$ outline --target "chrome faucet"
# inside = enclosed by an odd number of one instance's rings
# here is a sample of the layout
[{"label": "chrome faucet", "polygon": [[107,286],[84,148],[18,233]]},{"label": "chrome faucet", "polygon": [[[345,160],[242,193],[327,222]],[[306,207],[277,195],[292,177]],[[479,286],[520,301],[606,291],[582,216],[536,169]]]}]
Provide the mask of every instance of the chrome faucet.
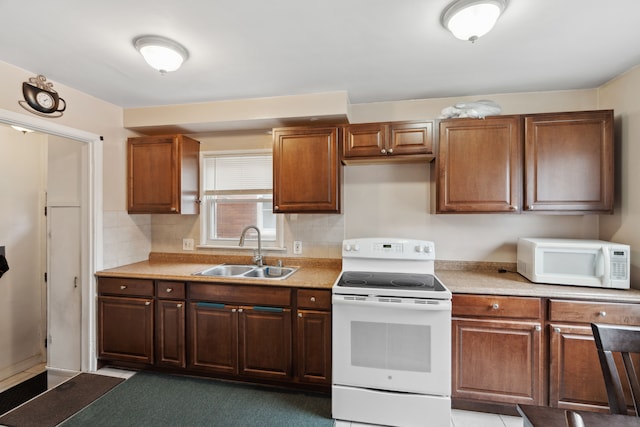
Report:
[{"label": "chrome faucet", "polygon": [[258,240],[258,248],[256,253],[254,250],[254,256],[252,260],[259,267],[263,267],[263,260],[261,250],[261,235],[260,231],[257,226],[253,225],[249,226],[245,227],[242,231],[239,243],[239,246],[244,246],[245,234],[249,229],[253,229],[257,232]]}]

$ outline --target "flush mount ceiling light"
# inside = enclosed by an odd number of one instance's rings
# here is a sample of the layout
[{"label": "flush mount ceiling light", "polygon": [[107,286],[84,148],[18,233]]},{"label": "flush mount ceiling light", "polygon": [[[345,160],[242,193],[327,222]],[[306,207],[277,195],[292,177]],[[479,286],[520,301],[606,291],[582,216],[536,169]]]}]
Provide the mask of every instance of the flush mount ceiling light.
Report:
[{"label": "flush mount ceiling light", "polygon": [[158,36],[142,36],[133,40],[134,47],[139,51],[147,63],[153,68],[159,71],[163,74],[168,72],[176,71],[188,57],[188,51],[180,44],[172,40]]},{"label": "flush mount ceiling light", "polygon": [[443,26],[453,33],[455,37],[462,40],[474,42],[480,37],[488,33],[493,27],[507,5],[507,0],[456,0],[447,7],[442,14],[441,21]]}]

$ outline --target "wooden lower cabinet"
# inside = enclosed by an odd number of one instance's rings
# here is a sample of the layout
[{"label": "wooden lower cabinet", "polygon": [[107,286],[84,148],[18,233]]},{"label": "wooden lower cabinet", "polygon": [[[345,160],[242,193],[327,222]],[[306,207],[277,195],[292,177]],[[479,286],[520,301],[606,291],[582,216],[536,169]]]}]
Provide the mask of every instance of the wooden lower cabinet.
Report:
[{"label": "wooden lower cabinet", "polygon": [[191,302],[189,306],[189,327],[190,353],[189,368],[235,375],[238,375],[238,318],[237,307],[232,307],[217,303],[197,302]]},{"label": "wooden lower cabinet", "polygon": [[156,281],[156,320],[155,324],[156,340],[156,365],[161,366],[180,368],[186,368],[185,322],[186,315],[185,290],[185,284],[180,282]]},{"label": "wooden lower cabinet", "polygon": [[284,380],[292,377],[292,353],[291,310],[277,307],[257,307],[239,306],[208,302],[191,302],[189,307],[190,331],[190,355],[189,368],[218,373]]},{"label": "wooden lower cabinet", "polygon": [[[640,304],[621,303],[602,301],[579,301],[552,299],[549,301],[548,328],[550,339],[550,387],[549,406],[560,408],[609,412],[608,401],[603,376],[590,326],[591,323],[599,323],[635,326],[640,326]],[[628,403],[632,402],[626,384],[623,384]],[[622,366],[622,358],[615,358],[620,370]],[[635,359],[636,369],[640,369],[640,360]]]},{"label": "wooden lower cabinet", "polygon": [[296,367],[295,377],[297,382],[327,386],[331,386],[331,360],[332,356],[331,345],[331,291],[315,289],[298,289],[296,293],[297,298],[296,333],[296,353],[295,357]]},{"label": "wooden lower cabinet", "polygon": [[239,353],[240,373],[243,375],[284,379],[289,379],[292,375],[292,350],[291,309],[268,307],[245,307],[239,314]]},{"label": "wooden lower cabinet", "polygon": [[[453,296],[452,360],[452,393],[453,407],[511,413],[517,403],[556,407],[566,409],[608,412],[607,394],[590,324],[603,323],[640,326],[640,304],[595,301],[461,294]],[[633,360],[640,370],[640,358]],[[626,389],[627,401],[631,404],[630,394]],[[622,366],[621,358],[616,362]]]},{"label": "wooden lower cabinet", "polygon": [[452,398],[457,398],[489,401],[497,403],[517,403],[540,405],[543,401],[542,387],[544,370],[542,364],[541,350],[542,346],[542,335],[540,323],[497,320],[454,319],[452,326],[452,339],[454,364],[452,383]]},{"label": "wooden lower cabinet", "polygon": [[98,301],[98,326],[99,330],[98,339],[98,357],[104,359],[128,362],[154,364],[154,348],[153,341],[154,337],[153,322],[154,307],[152,298],[143,298],[112,296],[99,296]]},{"label": "wooden lower cabinet", "polygon": [[515,415],[515,405],[519,403],[535,405],[542,405],[545,401],[544,335],[542,326],[543,318],[542,302],[540,298],[487,295],[464,295],[453,295],[452,314],[452,404],[454,408],[502,412]]},{"label": "wooden lower cabinet", "polygon": [[160,280],[112,278],[98,277],[98,356],[101,364],[110,364],[143,369],[151,369],[261,383],[327,392],[331,384],[331,291],[327,289],[300,289],[278,286],[180,282]]},{"label": "wooden lower cabinet", "polygon": [[549,324],[550,342],[550,385],[549,406],[569,409],[586,410],[608,412],[607,396],[603,376],[590,326],[559,324]]},{"label": "wooden lower cabinet", "polygon": [[98,283],[98,357],[102,360],[116,361],[150,365],[154,364],[154,292],[153,281],[144,279],[112,278],[99,278]]},{"label": "wooden lower cabinet", "polygon": [[307,310],[298,310],[297,325],[297,379],[302,382],[314,383],[318,383],[330,385],[331,381],[331,312]]}]

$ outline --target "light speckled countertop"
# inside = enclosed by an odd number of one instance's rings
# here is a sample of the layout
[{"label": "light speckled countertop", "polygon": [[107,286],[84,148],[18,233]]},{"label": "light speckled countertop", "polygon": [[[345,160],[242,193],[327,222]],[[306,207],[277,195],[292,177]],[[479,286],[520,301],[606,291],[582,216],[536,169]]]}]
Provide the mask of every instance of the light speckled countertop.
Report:
[{"label": "light speckled countertop", "polygon": [[[516,272],[516,264],[452,262],[447,261],[441,262],[436,261],[436,274],[445,285],[455,294],[474,294],[541,297],[550,298],[562,298],[582,300],[596,300],[623,302],[640,302],[640,290],[632,289],[622,290],[586,287],[537,284],[533,283]],[[501,273],[501,269],[506,271]]]},{"label": "light speckled countertop", "polygon": [[[151,253],[149,260],[101,271],[95,274],[99,277],[111,277],[151,279],[197,282],[250,284],[304,288],[323,288],[330,289],[341,272],[341,259],[323,259],[295,258],[283,259],[285,267],[300,267],[295,273],[283,280],[253,278],[196,276],[192,274],[213,266],[225,263],[236,264],[251,264],[250,257],[245,256],[180,254]],[[268,259],[269,264],[275,264],[275,260]]]},{"label": "light speckled countertop", "polygon": [[[250,278],[192,276],[192,274],[218,264],[226,263],[249,264],[247,256],[211,255],[160,253],[151,253],[149,260],[101,271],[95,274],[99,277],[144,278],[153,279],[198,282],[253,284],[305,288],[318,288],[331,289],[341,271],[341,259],[284,258],[284,265],[300,267],[297,271],[285,280]],[[442,282],[455,294],[475,294],[577,299],[582,300],[596,300],[640,303],[640,290],[633,289],[623,290],[569,286],[534,284],[516,272],[515,264],[501,263],[441,261],[435,261],[435,272]],[[276,260],[267,259],[267,264],[274,264]]]}]

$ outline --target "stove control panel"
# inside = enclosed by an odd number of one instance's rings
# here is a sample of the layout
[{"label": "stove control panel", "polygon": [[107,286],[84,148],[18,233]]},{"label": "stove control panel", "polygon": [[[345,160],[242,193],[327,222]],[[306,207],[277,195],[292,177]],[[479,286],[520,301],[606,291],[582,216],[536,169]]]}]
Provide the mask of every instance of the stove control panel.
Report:
[{"label": "stove control panel", "polygon": [[344,240],[342,253],[343,257],[352,258],[369,258],[392,259],[435,259],[435,249],[434,242],[410,239],[384,238],[362,238],[360,239],[354,239]]}]

